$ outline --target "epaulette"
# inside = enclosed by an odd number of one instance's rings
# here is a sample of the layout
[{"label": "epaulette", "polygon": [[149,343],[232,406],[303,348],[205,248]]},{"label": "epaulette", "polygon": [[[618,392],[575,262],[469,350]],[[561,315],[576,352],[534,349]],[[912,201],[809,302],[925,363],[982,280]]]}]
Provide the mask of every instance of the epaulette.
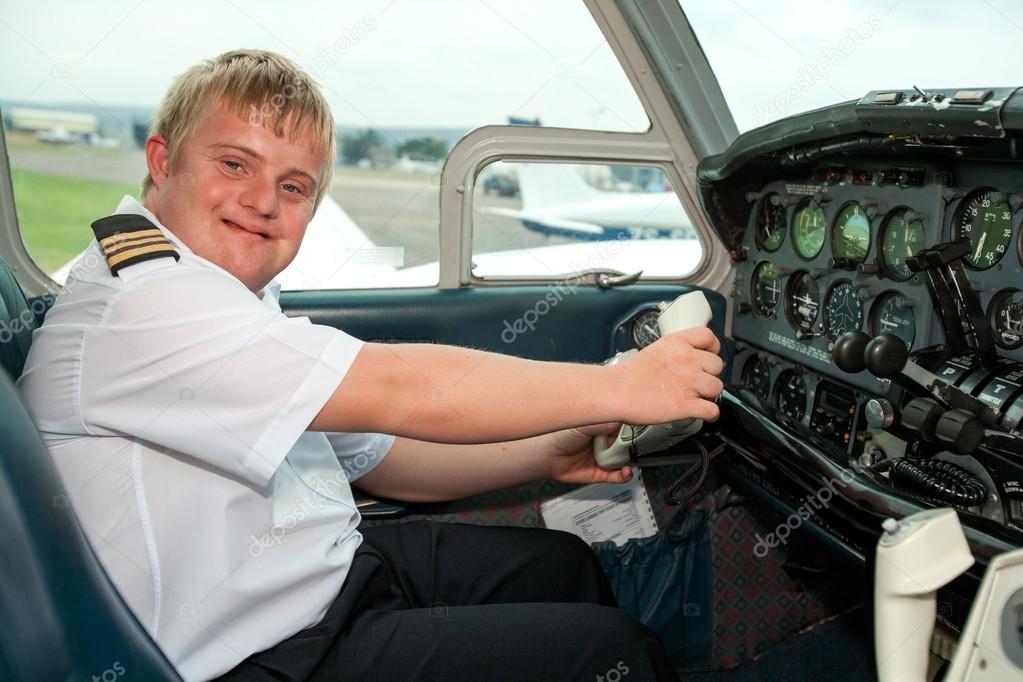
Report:
[{"label": "epaulette", "polygon": [[120,214],[106,217],[92,223],[92,228],[100,247],[104,254],[112,274],[116,275],[120,269],[152,259],[171,257],[177,260],[181,257],[157,226],[143,216],[134,214]]}]

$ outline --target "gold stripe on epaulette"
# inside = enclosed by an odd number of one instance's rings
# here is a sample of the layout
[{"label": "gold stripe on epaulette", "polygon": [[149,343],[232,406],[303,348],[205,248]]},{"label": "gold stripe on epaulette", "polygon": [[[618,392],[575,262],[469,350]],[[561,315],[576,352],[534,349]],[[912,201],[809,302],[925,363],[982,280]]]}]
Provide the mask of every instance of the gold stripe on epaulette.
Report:
[{"label": "gold stripe on epaulette", "polygon": [[134,248],[122,251],[112,256],[108,256],[107,260],[109,267],[113,270],[121,263],[131,258],[139,256],[161,252],[171,255],[176,255],[176,251],[173,248],[170,243],[165,240],[165,243],[156,245]]},{"label": "gold stripe on epaulette", "polygon": [[138,240],[126,241],[116,244],[114,248],[108,249],[104,251],[106,257],[109,259],[126,250],[145,246],[160,245],[170,246],[169,242],[164,237],[158,238],[145,238]]},{"label": "gold stripe on epaulette", "polygon": [[108,252],[112,249],[127,245],[124,243],[145,238],[159,238],[167,241],[162,232],[155,228],[125,233],[119,233],[103,239],[98,242],[104,252]]},{"label": "gold stripe on epaulette", "polygon": [[115,214],[93,222],[92,226],[97,242],[105,257],[112,274],[117,275],[119,270],[148,260],[171,257],[177,261],[180,257],[174,246],[161,229],[145,216],[130,214]]}]

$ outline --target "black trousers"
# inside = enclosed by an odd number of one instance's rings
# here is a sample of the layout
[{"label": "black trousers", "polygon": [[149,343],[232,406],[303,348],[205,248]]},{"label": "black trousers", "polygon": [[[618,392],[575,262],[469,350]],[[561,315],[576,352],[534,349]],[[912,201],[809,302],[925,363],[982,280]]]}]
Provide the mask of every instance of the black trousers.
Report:
[{"label": "black trousers", "polygon": [[617,607],[605,575],[587,544],[573,535],[553,530],[420,522],[368,527],[340,594],[320,623],[246,660],[220,680],[308,680],[312,682],[439,680],[530,682],[678,680],[658,636]]}]

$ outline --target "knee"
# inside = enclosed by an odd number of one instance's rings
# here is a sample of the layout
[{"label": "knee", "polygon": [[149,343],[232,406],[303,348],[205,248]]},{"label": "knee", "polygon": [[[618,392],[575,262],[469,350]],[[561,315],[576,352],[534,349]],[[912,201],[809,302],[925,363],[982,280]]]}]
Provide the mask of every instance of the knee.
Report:
[{"label": "knee", "polygon": [[595,561],[595,556],[589,545],[579,537],[571,533],[553,529],[545,529],[544,533],[549,546],[549,551],[565,558],[571,557],[586,562],[591,562]]},{"label": "knee", "polygon": [[650,631],[643,625],[629,614],[620,608],[593,604],[580,604],[578,624],[585,623],[589,638],[596,642],[604,642],[604,646],[616,649],[629,649],[637,645],[641,646],[650,637]]}]

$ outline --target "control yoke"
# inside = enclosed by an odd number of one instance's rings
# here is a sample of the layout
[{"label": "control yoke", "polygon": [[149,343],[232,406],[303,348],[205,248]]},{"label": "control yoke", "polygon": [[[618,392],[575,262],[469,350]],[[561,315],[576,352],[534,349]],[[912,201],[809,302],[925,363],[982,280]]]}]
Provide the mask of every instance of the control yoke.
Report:
[{"label": "control yoke", "polygon": [[[704,423],[698,419],[686,419],[659,425],[643,426],[623,424],[613,444],[608,447],[605,436],[595,437],[593,446],[595,461],[604,469],[617,469],[641,455],[665,449],[698,432]],[[661,313],[658,319],[658,326],[662,335],[685,329],[708,325],[712,318],[712,311],[702,291],[694,291],[680,296],[668,306],[662,303]],[[608,364],[617,364],[638,351],[631,350],[617,354]]]}]

